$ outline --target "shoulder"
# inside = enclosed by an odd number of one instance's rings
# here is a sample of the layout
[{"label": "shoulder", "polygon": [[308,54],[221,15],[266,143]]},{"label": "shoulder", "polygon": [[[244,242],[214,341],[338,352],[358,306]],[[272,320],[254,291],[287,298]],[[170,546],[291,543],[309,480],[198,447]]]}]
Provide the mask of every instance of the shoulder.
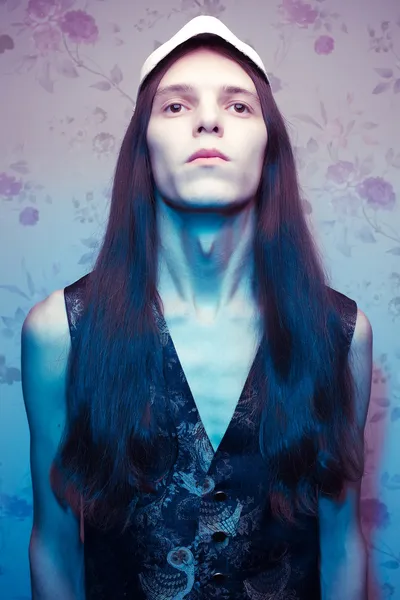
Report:
[{"label": "shoulder", "polygon": [[71,343],[62,289],[53,292],[47,297],[32,307],[23,324],[21,336],[21,379],[23,395],[31,434],[37,440],[41,435],[46,439],[58,440],[59,424],[65,421],[65,397],[67,366]]},{"label": "shoulder", "polygon": [[369,406],[371,389],[373,361],[373,333],[370,321],[366,314],[359,308],[355,300],[336,290],[328,286],[330,295],[339,311],[342,319],[347,339],[348,357],[348,361],[354,383],[354,395],[355,409],[359,426],[364,431]]},{"label": "shoulder", "polygon": [[371,324],[367,316],[362,310],[358,308],[355,326],[349,352],[349,365],[353,376],[355,387],[355,406],[360,427],[364,430],[369,405],[372,379],[373,357],[373,332]]},{"label": "shoulder", "polygon": [[21,333],[21,368],[25,380],[34,381],[42,378],[49,381],[54,381],[65,374],[66,365],[71,344],[70,334],[64,298],[64,289],[57,289],[47,297],[33,306],[24,320]]},{"label": "shoulder", "polygon": [[363,344],[372,344],[373,337],[373,333],[371,324],[366,314],[359,308],[357,308],[356,323],[352,342],[351,347],[359,346]]},{"label": "shoulder", "polygon": [[350,346],[349,354],[352,361],[362,361],[369,358],[372,358],[373,332],[371,324],[366,314],[359,308],[357,308],[356,320],[354,330]]},{"label": "shoulder", "polygon": [[38,339],[51,339],[55,336],[57,338],[64,334],[68,334],[68,323],[65,304],[64,293],[64,289],[57,289],[44,299],[33,306],[30,310],[24,321],[22,330],[24,335],[36,337]]}]

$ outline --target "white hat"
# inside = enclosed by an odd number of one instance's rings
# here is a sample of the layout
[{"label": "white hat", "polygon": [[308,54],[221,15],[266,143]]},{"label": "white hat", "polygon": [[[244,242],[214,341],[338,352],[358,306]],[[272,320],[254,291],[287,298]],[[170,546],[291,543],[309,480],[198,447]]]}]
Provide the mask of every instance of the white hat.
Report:
[{"label": "white hat", "polygon": [[227,41],[253,61],[263,72],[268,80],[266,69],[259,55],[253,48],[236,37],[217,17],[202,15],[192,19],[184,26],[171,38],[151,53],[145,61],[141,69],[140,76],[139,87],[147,75],[155,68],[157,64],[179,45],[196,35],[204,33],[208,33],[216,35]]}]

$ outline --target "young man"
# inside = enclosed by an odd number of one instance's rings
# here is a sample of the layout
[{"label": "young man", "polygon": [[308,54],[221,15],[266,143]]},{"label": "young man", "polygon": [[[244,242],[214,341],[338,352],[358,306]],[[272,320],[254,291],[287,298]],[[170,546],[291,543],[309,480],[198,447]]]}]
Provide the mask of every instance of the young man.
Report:
[{"label": "young man", "polygon": [[[34,515],[30,552],[33,599],[226,598],[326,600],[341,597],[366,600],[366,553],[358,515],[359,487],[362,470],[362,439],[371,385],[372,335],[369,321],[352,300],[327,287],[304,220],[288,136],[269,90],[265,68],[258,54],[213,17],[197,17],[150,56],[142,69],[139,99],[118,160],[109,223],[96,266],[91,273],[33,307],[24,324],[22,342],[23,391],[30,428]],[[56,499],[57,478],[50,483],[50,470],[67,480],[64,509]],[[200,34],[214,34],[227,43],[215,44],[190,40]],[[102,526],[108,518],[124,513],[124,528]]]}]

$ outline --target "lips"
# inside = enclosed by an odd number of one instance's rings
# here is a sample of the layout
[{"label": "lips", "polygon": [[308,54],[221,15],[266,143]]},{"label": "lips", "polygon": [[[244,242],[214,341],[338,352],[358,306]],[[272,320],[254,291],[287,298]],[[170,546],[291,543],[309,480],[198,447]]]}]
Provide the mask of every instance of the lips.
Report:
[{"label": "lips", "polygon": [[201,149],[190,156],[187,162],[190,162],[198,158],[205,158],[218,157],[225,160],[229,160],[228,157],[218,150],[216,149]]}]

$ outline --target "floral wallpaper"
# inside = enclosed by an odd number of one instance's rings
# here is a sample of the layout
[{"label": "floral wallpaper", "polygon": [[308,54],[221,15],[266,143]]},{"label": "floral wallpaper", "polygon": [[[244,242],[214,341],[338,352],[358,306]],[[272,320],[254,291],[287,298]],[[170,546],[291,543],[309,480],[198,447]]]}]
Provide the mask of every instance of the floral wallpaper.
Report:
[{"label": "floral wallpaper", "polygon": [[366,430],[366,466],[362,489],[361,516],[369,551],[369,599],[400,599],[400,211],[400,4],[395,0],[249,0],[243,3],[232,0],[156,0],[141,3],[116,0],[0,0],[0,100],[1,116],[0,195],[1,220],[0,313],[0,596],[5,600],[29,600],[30,594],[28,546],[32,522],[32,493],[29,462],[29,433],[22,396],[20,368],[20,337],[22,324],[30,308],[56,289],[60,289],[90,271],[107,218],[113,172],[119,147],[135,106],[140,67],[148,54],[197,14],[217,16],[240,37],[256,48],[267,66],[275,98],[287,122],[295,150],[306,211],[312,229],[324,253],[334,287],[354,299],[370,319],[374,333],[374,364],[371,403]]}]

